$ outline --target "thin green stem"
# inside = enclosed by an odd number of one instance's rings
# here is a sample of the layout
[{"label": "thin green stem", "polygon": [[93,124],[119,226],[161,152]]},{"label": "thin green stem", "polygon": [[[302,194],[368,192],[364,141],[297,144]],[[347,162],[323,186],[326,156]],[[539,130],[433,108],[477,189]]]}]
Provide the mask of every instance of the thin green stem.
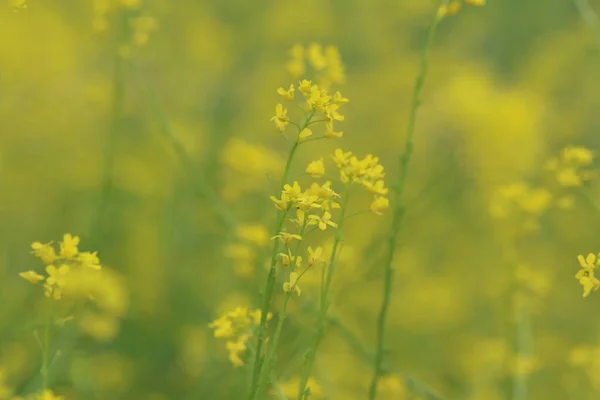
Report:
[{"label": "thin green stem", "polygon": [[292,291],[287,291],[284,295],[283,305],[280,311],[278,321],[272,343],[270,343],[269,348],[261,369],[259,376],[256,390],[252,398],[256,400],[267,384],[267,379],[270,375],[270,373],[280,337],[286,315],[287,308]]},{"label": "thin green stem", "polygon": [[[257,340],[256,353],[253,365],[253,375],[252,384],[250,390],[250,399],[254,398],[257,392],[257,388],[259,373],[262,367],[261,356],[263,344],[266,338],[266,328],[267,318],[276,281],[276,267],[279,242],[274,239],[271,255],[271,261],[264,292],[261,309],[261,318],[257,336]],[[290,149],[285,166],[280,185],[282,189],[287,182],[293,159],[297,150],[301,143],[297,139]],[[273,231],[273,236],[279,234],[285,220],[287,210],[280,210],[278,214]],[[314,110],[307,117],[302,126],[298,127],[298,135],[309,124],[314,114]]]},{"label": "thin green stem", "polygon": [[306,355],[298,389],[297,400],[302,400],[306,390],[306,386],[309,379],[319,346],[326,330],[327,320],[327,313],[329,306],[330,289],[338,255],[338,249],[343,240],[342,232],[345,220],[345,215],[347,211],[350,197],[348,192],[341,207],[341,213],[330,257],[329,266],[326,273],[322,277],[321,300],[320,309],[317,324],[317,328],[314,340]]},{"label": "thin green stem", "polygon": [[588,0],[573,0],[573,2],[585,23],[589,26],[593,33],[598,46],[600,49],[600,24],[599,19],[597,14],[594,10],[589,4]]},{"label": "thin green stem", "polygon": [[204,199],[223,225],[230,231],[234,229],[237,223],[230,211],[223,203],[216,192],[209,184],[205,176],[198,171],[189,155],[186,151],[184,146],[173,132],[170,121],[164,110],[160,105],[154,93],[151,93],[153,111],[160,121],[161,131],[170,142],[177,156],[199,195]]},{"label": "thin green stem", "polygon": [[103,152],[103,177],[98,206],[96,214],[95,227],[93,232],[101,237],[102,233],[103,222],[106,216],[106,212],[114,189],[114,168],[116,153],[116,147],[117,139],[119,134],[123,110],[124,98],[124,86],[123,59],[115,49],[112,85],[112,96],[110,112],[110,119],[108,132]]},{"label": "thin green stem", "polygon": [[41,381],[42,391],[47,390],[49,386],[49,377],[50,355],[50,341],[52,317],[49,305],[46,310],[47,315],[46,316],[44,324],[43,337],[41,345],[41,356],[42,354],[40,373],[41,377]]},{"label": "thin green stem", "polygon": [[422,49],[419,71],[415,83],[406,135],[404,152],[399,161],[400,171],[395,185],[394,185],[395,205],[387,243],[387,252],[383,263],[385,270],[382,301],[377,321],[377,335],[376,350],[373,368],[373,376],[369,388],[369,399],[374,400],[377,396],[377,388],[379,379],[384,372],[382,366],[384,355],[385,326],[391,297],[394,274],[393,262],[397,239],[405,211],[405,206],[403,196],[413,149],[413,139],[415,131],[417,112],[421,103],[420,98],[427,74],[429,51],[433,43],[437,27],[441,19],[436,13],[430,25],[425,43]]}]

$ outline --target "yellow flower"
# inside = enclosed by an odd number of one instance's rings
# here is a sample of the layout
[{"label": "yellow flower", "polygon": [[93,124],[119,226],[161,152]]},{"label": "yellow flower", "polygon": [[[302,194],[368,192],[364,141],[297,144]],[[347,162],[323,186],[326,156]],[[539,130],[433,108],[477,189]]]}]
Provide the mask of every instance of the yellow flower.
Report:
[{"label": "yellow flower", "polygon": [[308,265],[309,267],[315,264],[315,263],[322,262],[323,250],[320,246],[313,250],[312,247],[309,246],[307,250],[309,254],[308,259]]},{"label": "yellow flower", "polygon": [[64,397],[62,396],[55,395],[52,390],[45,390],[39,394],[34,396],[31,400],[64,400]]},{"label": "yellow flower", "polygon": [[51,246],[52,242],[47,243],[43,244],[39,242],[35,242],[31,244],[32,252],[35,256],[39,258],[46,264],[52,264],[58,257],[55,252],[54,248]]},{"label": "yellow flower", "polygon": [[341,106],[342,105],[350,101],[349,100],[349,99],[343,96],[342,95],[339,91],[336,91],[333,98],[334,103],[335,103]]},{"label": "yellow flower", "polygon": [[346,118],[337,111],[340,107],[340,105],[336,104],[330,104],[325,107],[325,111],[326,117],[327,118],[331,121],[335,120],[338,121],[342,121]]},{"label": "yellow flower", "polygon": [[288,206],[289,199],[287,195],[283,193],[282,194],[281,199],[279,199],[274,196],[270,196],[270,198],[274,203],[275,207],[279,210],[283,210],[281,211],[287,210]]},{"label": "yellow flower", "polygon": [[383,196],[387,195],[389,191],[388,189],[384,187],[385,184],[383,180],[379,180],[375,182],[374,183],[370,181],[365,181],[364,180],[363,185],[370,193],[378,195]]},{"label": "yellow flower", "polygon": [[345,167],[349,164],[349,160],[352,155],[352,152],[344,152],[340,149],[339,148],[334,151],[333,159],[339,169]]},{"label": "yellow flower", "polygon": [[385,211],[389,206],[389,199],[385,197],[376,197],[371,204],[370,208],[372,212],[376,214],[377,215],[383,215],[383,211]]},{"label": "yellow flower", "polygon": [[600,281],[595,277],[594,270],[597,266],[596,256],[591,253],[585,258],[581,255],[577,256],[581,269],[575,276],[575,277],[583,287],[583,297],[587,297],[592,290],[598,290],[600,287]]},{"label": "yellow flower", "polygon": [[451,1],[449,4],[445,5],[441,5],[438,9],[437,15],[439,19],[443,18],[447,16],[455,15],[461,9],[462,3],[459,1]]},{"label": "yellow flower", "polygon": [[28,281],[33,284],[36,284],[41,281],[44,280],[44,276],[37,273],[34,271],[31,270],[19,273],[19,277],[20,276]]},{"label": "yellow flower", "polygon": [[233,365],[237,367],[245,365],[240,356],[244,353],[247,348],[246,344],[248,337],[247,335],[243,335],[236,341],[228,341],[226,344],[226,348],[229,352],[229,358]]},{"label": "yellow flower", "polygon": [[335,132],[333,129],[333,125],[332,121],[330,121],[325,124],[325,132],[324,136],[329,139],[332,138],[339,138],[343,136],[343,131]]},{"label": "yellow flower", "polygon": [[233,326],[232,322],[226,314],[218,319],[209,324],[209,328],[215,329],[213,334],[215,338],[226,338],[234,336]]},{"label": "yellow flower", "polygon": [[46,266],[46,272],[48,273],[48,277],[46,279],[46,283],[51,286],[63,287],[65,284],[66,276],[70,270],[70,265],[64,264],[57,268],[53,265]]},{"label": "yellow flower", "polygon": [[27,2],[27,0],[9,0],[10,7],[16,12],[17,11],[20,9],[25,9],[28,7]]},{"label": "yellow flower", "polygon": [[252,244],[258,247],[261,247],[268,244],[269,238],[269,234],[267,228],[262,225],[257,224],[255,225],[239,225],[236,229],[236,234],[240,239],[244,241]]},{"label": "yellow flower", "polygon": [[311,80],[307,80],[305,79],[301,81],[300,80],[298,88],[300,92],[301,92],[306,96],[310,95],[311,94],[312,82]]},{"label": "yellow flower", "polygon": [[283,132],[286,128],[289,123],[289,120],[287,116],[287,109],[282,106],[282,104],[277,104],[275,110],[275,116],[271,118],[271,121],[274,121],[277,129]]},{"label": "yellow flower", "polygon": [[97,256],[97,252],[83,252],[78,254],[77,261],[84,267],[98,270],[102,268],[101,267],[99,259]]},{"label": "yellow flower", "polygon": [[287,91],[281,87],[277,90],[277,93],[281,95],[285,100],[290,101],[294,99],[295,97],[295,93],[294,85],[290,84],[289,88]]},{"label": "yellow flower", "polygon": [[482,6],[486,4],[486,0],[464,0],[466,4],[471,5],[478,6]]},{"label": "yellow flower", "polygon": [[315,70],[318,71],[323,69],[327,67],[327,60],[323,53],[322,46],[317,43],[312,43],[308,47],[306,56],[308,61]]},{"label": "yellow flower", "polygon": [[318,178],[322,177],[325,173],[325,169],[323,159],[322,157],[320,160],[314,161],[308,164],[308,165],[305,171],[309,174],[314,178]]},{"label": "yellow flower", "polygon": [[319,229],[325,231],[328,225],[329,226],[335,228],[337,228],[337,224],[330,220],[332,215],[329,212],[325,211],[322,216],[312,215],[308,216],[309,220],[308,224],[313,225],[318,224]]},{"label": "yellow flower", "polygon": [[298,240],[302,240],[302,236],[301,236],[297,234],[291,234],[287,232],[279,232],[281,233],[277,235],[272,237],[271,240],[278,238],[283,243],[287,244],[291,243],[294,239]]},{"label": "yellow flower", "polygon": [[289,277],[289,281],[285,282],[283,285],[283,291],[288,292],[295,291],[299,297],[300,293],[301,295],[301,290],[297,284],[298,278],[299,278],[299,274],[295,272],[290,272]]},{"label": "yellow flower", "polygon": [[283,190],[283,194],[287,196],[289,200],[290,201],[294,201],[298,199],[302,193],[302,189],[297,181],[294,181],[293,185],[285,184]]},{"label": "yellow flower", "polygon": [[584,147],[567,147],[562,150],[561,155],[562,160],[567,163],[573,164],[577,166],[586,166],[591,165],[593,161],[594,155],[592,151]]},{"label": "yellow flower", "polygon": [[60,256],[69,259],[77,255],[78,251],[78,246],[81,239],[77,236],[73,236],[70,234],[65,234],[61,243],[60,244]]},{"label": "yellow flower", "polygon": [[280,253],[279,255],[281,259],[283,267],[288,267],[294,263],[294,267],[300,267],[302,264],[302,260],[303,260],[301,256],[293,256],[292,257],[291,252],[286,253]]},{"label": "yellow flower", "polygon": [[312,136],[313,132],[308,128],[304,128],[300,133],[298,137],[298,142],[301,143],[305,141],[311,136]]}]

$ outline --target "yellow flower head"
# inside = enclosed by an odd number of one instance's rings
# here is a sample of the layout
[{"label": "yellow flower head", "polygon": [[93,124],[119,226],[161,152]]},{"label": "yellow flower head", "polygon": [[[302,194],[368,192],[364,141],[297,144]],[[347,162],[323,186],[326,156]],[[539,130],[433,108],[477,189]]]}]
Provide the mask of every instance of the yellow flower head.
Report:
[{"label": "yellow flower head", "polygon": [[314,178],[318,178],[322,177],[325,173],[325,170],[323,158],[319,159],[321,160],[314,161],[308,164],[308,165],[305,171]]},{"label": "yellow flower head", "polygon": [[290,272],[289,277],[289,281],[285,282],[283,285],[283,291],[288,292],[295,291],[299,297],[300,293],[301,295],[301,290],[297,284],[298,278],[299,278],[299,274],[295,272]]},{"label": "yellow flower head", "polygon": [[282,106],[284,105],[280,104],[277,104],[275,110],[275,116],[270,119],[275,122],[276,128],[282,132],[285,131],[286,128],[289,123],[289,120],[287,116],[287,109]]},{"label": "yellow flower head", "polygon": [[34,271],[31,270],[19,273],[20,276],[30,282],[30,283],[35,284],[45,279],[44,276],[37,273]]},{"label": "yellow flower head", "polygon": [[577,256],[581,269],[576,273],[575,277],[583,287],[583,297],[587,297],[592,290],[598,290],[600,287],[600,281],[595,276],[594,270],[598,265],[600,259],[597,260],[597,258],[595,254],[590,253],[585,259],[582,255]]},{"label": "yellow flower head", "polygon": [[61,257],[69,259],[73,257],[78,254],[78,246],[81,239],[77,236],[73,236],[70,234],[65,234],[60,244],[60,255]]},{"label": "yellow flower head", "polygon": [[389,206],[389,199],[385,197],[376,197],[371,204],[370,208],[372,212],[376,214],[377,215],[383,215],[383,213]]},{"label": "yellow flower head", "polygon": [[32,252],[34,255],[42,260],[44,264],[50,264],[54,262],[58,257],[56,254],[55,249],[51,246],[52,242],[47,243],[43,244],[39,242],[35,242],[31,244]]},{"label": "yellow flower head", "polygon": [[295,97],[294,92],[295,92],[294,85],[290,84],[289,88],[287,91],[281,87],[277,90],[277,93],[281,95],[284,99],[288,101],[292,101]]}]

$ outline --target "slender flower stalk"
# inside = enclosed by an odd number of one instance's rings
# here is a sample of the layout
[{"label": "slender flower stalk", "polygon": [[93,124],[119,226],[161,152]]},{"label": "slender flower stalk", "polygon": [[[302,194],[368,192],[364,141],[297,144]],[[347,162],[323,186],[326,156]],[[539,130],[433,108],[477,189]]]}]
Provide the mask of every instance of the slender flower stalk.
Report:
[{"label": "slender flower stalk", "polygon": [[[280,311],[277,325],[273,340],[269,345],[269,349],[261,368],[259,375],[257,386],[257,389],[254,395],[256,397],[262,392],[267,382],[267,377],[272,374],[272,365],[274,360],[285,318],[288,304],[292,290],[284,292],[284,297],[283,304]],[[298,255],[302,242],[298,239],[293,253],[289,253],[289,247],[285,246],[289,254]],[[302,226],[299,233],[299,237],[303,237],[306,227],[306,220]],[[279,243],[278,239],[273,242]]]},{"label": "slender flower stalk", "polygon": [[400,159],[399,166],[400,170],[397,181],[393,188],[395,200],[395,205],[390,229],[387,242],[387,250],[383,264],[385,271],[382,301],[377,321],[377,335],[376,350],[373,368],[373,375],[369,389],[369,400],[376,400],[378,381],[384,372],[382,366],[385,351],[384,350],[385,328],[389,305],[391,300],[392,288],[394,275],[393,262],[397,239],[405,211],[404,197],[404,191],[413,150],[413,139],[415,131],[417,112],[421,103],[420,98],[427,74],[429,52],[435,38],[436,30],[441,19],[439,11],[437,11],[430,25],[426,40],[422,49],[419,71],[415,83],[406,135],[404,152]]},{"label": "slender flower stalk", "polygon": [[[254,398],[258,392],[257,387],[258,383],[259,373],[262,367],[261,355],[263,344],[266,338],[266,330],[267,316],[270,306],[276,282],[276,269],[279,246],[279,241],[274,240],[271,255],[271,260],[266,284],[262,296],[261,319],[257,334],[257,341],[255,358],[253,364],[253,373],[252,384],[250,392],[250,398]],[[291,147],[289,152],[281,181],[280,188],[283,188],[288,179],[291,166],[297,150],[302,143],[297,139]],[[279,210],[273,231],[273,236],[277,235],[281,230],[287,214],[287,210]],[[314,114],[312,111],[306,118],[303,124],[298,127],[298,136],[309,125]]]},{"label": "slender flower stalk", "polygon": [[600,24],[598,16],[587,0],[573,0],[573,2],[585,23],[589,26],[593,33],[595,37],[597,46],[600,48]]},{"label": "slender flower stalk", "polygon": [[336,262],[339,255],[339,247],[343,240],[342,231],[348,206],[349,195],[347,194],[341,208],[341,212],[337,230],[332,248],[328,267],[322,282],[321,295],[319,314],[317,320],[317,330],[312,344],[305,356],[305,360],[298,388],[297,400],[303,400],[306,389],[306,386],[310,377],[315,358],[320,344],[325,332],[327,321],[327,313],[330,302],[330,291],[333,274],[335,271]]},{"label": "slender flower stalk", "polygon": [[41,378],[41,387],[42,391],[49,389],[49,375],[50,353],[50,338],[52,321],[52,317],[50,313],[50,307],[47,307],[46,311],[48,314],[45,319],[43,333],[43,338],[41,344],[41,348],[42,356],[40,372]]}]

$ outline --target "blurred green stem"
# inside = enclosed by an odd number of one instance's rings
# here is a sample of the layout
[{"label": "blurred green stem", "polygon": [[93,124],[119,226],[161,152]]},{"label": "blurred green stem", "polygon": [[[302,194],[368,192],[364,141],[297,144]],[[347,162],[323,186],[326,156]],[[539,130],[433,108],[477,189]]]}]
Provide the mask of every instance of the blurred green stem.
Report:
[{"label": "blurred green stem", "polygon": [[268,382],[268,378],[271,374],[272,365],[274,360],[277,347],[281,334],[286,314],[287,308],[292,291],[287,291],[284,295],[283,305],[280,311],[278,321],[272,343],[269,344],[269,349],[263,364],[259,376],[256,390],[252,399],[257,399],[263,391]]},{"label": "blurred green stem", "polygon": [[[270,266],[266,284],[263,293],[263,297],[261,309],[261,318],[260,325],[258,329],[257,340],[256,353],[253,365],[253,378],[249,398],[254,399],[257,392],[257,385],[260,371],[262,366],[261,359],[261,355],[263,344],[266,338],[266,329],[267,317],[276,281],[276,266],[279,242],[274,239],[272,249]],[[292,162],[295,156],[297,150],[301,143],[296,139],[289,152],[280,185],[281,190],[287,182]],[[272,236],[279,234],[287,213],[286,209],[278,212]],[[314,115],[314,110],[307,115],[303,124],[298,127],[298,135],[309,125]]]},{"label": "blurred green stem", "polygon": [[107,136],[103,153],[103,178],[95,224],[93,231],[94,234],[102,237],[103,222],[106,216],[106,211],[113,191],[114,183],[114,167],[117,137],[119,133],[123,109],[124,95],[123,60],[115,49],[114,60],[114,66],[112,82],[112,96],[110,114],[109,132]]},{"label": "blurred green stem", "polygon": [[194,187],[201,197],[205,200],[224,226],[230,231],[234,229],[237,223],[234,217],[221,200],[218,195],[210,185],[204,175],[198,171],[189,155],[186,151],[184,146],[173,132],[170,121],[156,97],[155,93],[151,92],[153,112],[158,116],[162,133],[170,142],[176,154]]},{"label": "blurred green stem", "polygon": [[531,356],[533,336],[532,331],[532,323],[530,314],[523,298],[524,293],[517,287],[517,298],[515,304],[516,332],[516,345],[517,359],[514,373],[513,391],[512,400],[526,400],[528,397],[528,376],[529,372],[526,365],[523,371],[521,365],[530,361]]},{"label": "blurred green stem", "polygon": [[321,298],[319,314],[317,320],[317,326],[314,340],[306,355],[298,389],[297,400],[302,400],[304,397],[308,380],[309,380],[318,349],[325,332],[327,324],[327,313],[330,303],[330,289],[338,255],[338,249],[343,240],[342,234],[350,196],[348,191],[341,208],[341,213],[330,257],[329,265],[324,282],[322,282]]},{"label": "blurred green stem", "polygon": [[42,391],[47,390],[49,386],[49,375],[50,353],[50,334],[52,319],[50,312],[50,307],[48,306],[46,311],[47,315],[45,319],[44,325],[43,338],[41,345],[42,356],[40,373],[41,377],[41,381]]},{"label": "blurred green stem", "polygon": [[598,46],[600,49],[600,25],[597,13],[594,10],[589,4],[588,0],[573,0],[573,2],[585,23],[591,28],[595,37]]},{"label": "blurred green stem", "polygon": [[403,197],[413,148],[413,138],[415,130],[417,112],[421,103],[420,97],[428,70],[428,61],[429,51],[433,43],[437,27],[441,19],[437,11],[430,25],[425,43],[422,49],[419,72],[416,79],[413,94],[406,135],[404,152],[400,159],[400,168],[398,179],[393,188],[395,203],[391,226],[388,237],[387,250],[383,264],[385,269],[383,296],[382,302],[377,321],[377,339],[376,350],[373,368],[373,375],[369,389],[369,400],[376,400],[379,377],[384,373],[382,366],[384,354],[384,341],[385,327],[391,296],[394,273],[393,262],[397,239],[405,210],[405,206]]}]

